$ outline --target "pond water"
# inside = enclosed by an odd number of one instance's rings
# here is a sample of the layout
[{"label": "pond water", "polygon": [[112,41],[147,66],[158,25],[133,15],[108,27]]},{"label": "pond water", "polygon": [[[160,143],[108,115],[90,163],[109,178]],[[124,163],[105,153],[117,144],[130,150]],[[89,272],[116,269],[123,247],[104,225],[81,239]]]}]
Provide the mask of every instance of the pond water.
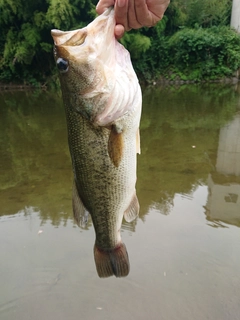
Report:
[{"label": "pond water", "polygon": [[127,319],[196,320],[209,319],[214,320],[239,319],[240,309],[240,142],[240,87],[220,84],[152,88],[143,90],[143,111],[141,125],[141,154],[138,158],[138,171],[137,192],[141,208],[139,218],[131,223],[122,222],[122,238],[128,249],[131,267],[128,277],[118,279],[114,277],[103,279],[98,278],[93,257],[94,232],[91,221],[86,229],[79,229],[73,221],[71,202],[72,173],[67,141],[65,117],[60,94],[45,92],[0,92],[0,320],[50,320],[95,319],[114,320]]}]

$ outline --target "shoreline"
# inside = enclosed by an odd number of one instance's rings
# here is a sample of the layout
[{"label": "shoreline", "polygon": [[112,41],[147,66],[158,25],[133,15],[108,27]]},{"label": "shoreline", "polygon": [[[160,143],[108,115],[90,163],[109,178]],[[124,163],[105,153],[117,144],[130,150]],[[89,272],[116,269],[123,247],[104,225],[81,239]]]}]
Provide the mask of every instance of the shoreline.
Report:
[{"label": "shoreline", "polygon": [[225,78],[213,80],[200,80],[202,81],[194,80],[183,80],[175,79],[177,80],[162,79],[154,80],[151,82],[146,83],[146,82],[139,80],[140,84],[146,86],[166,85],[176,85],[195,84],[205,84],[209,83],[230,84],[238,84],[236,83],[240,82],[240,79],[236,77],[231,77],[233,78]]},{"label": "shoreline", "polygon": [[[147,87],[162,85],[175,85],[196,84],[216,83],[227,84],[237,84],[240,80],[237,76],[234,76],[230,78],[225,77],[221,79],[211,80],[200,80],[202,81],[194,80],[182,80],[178,79],[172,80],[161,77],[160,78],[147,83],[146,81],[142,81],[140,77],[139,80],[140,85]],[[47,85],[45,84],[41,84],[38,86],[22,84],[12,83],[0,83],[0,91],[17,91],[34,90],[38,89],[43,90],[47,90],[49,89]]]},{"label": "shoreline", "polygon": [[38,86],[28,85],[24,84],[4,83],[0,83],[0,91],[5,91],[18,90],[20,91],[40,89],[43,90],[47,90],[48,88],[45,84],[41,84]]}]

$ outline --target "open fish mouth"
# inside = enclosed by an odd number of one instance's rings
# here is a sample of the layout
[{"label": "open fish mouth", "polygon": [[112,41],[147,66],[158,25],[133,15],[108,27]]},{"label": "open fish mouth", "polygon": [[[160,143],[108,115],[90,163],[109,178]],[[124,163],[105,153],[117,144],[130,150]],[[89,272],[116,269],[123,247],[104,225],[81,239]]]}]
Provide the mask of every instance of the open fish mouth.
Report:
[{"label": "open fish mouth", "polygon": [[64,65],[66,62],[61,60],[59,65],[58,57],[69,61],[70,59],[74,63],[78,63],[82,65],[91,63],[90,64],[94,65],[94,60],[96,63],[97,58],[104,63],[108,64],[115,60],[115,48],[117,40],[116,41],[114,33],[115,23],[114,9],[109,7],[103,14],[99,16],[84,28],[68,31],[64,31],[56,29],[51,30],[51,34],[53,38],[55,46],[54,47],[54,56],[58,66],[60,73],[64,73],[68,71],[68,67]]},{"label": "open fish mouth", "polygon": [[87,26],[83,28],[75,30],[69,31],[64,31],[56,29],[51,29],[51,34],[54,40],[54,44],[57,46],[78,46],[83,44],[88,35],[92,35],[95,38],[102,41],[105,39],[101,39],[103,34],[107,36],[114,36],[114,28],[115,24],[113,20],[115,20],[113,7],[106,9],[103,14],[99,16]]}]

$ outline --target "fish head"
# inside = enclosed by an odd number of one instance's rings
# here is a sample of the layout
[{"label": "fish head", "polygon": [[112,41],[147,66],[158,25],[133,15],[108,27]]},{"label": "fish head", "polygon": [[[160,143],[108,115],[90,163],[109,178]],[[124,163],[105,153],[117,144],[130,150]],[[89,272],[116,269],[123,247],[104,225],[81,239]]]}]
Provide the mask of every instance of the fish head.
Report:
[{"label": "fish head", "polygon": [[63,31],[54,29],[50,31],[54,41],[54,55],[58,70],[59,70],[62,89],[66,88],[68,91],[75,92],[82,94],[89,91],[102,83],[106,80],[104,76],[104,70],[105,66],[111,67],[114,62],[114,49],[116,41],[114,34],[115,21],[113,8],[109,8],[101,15],[84,28],[71,31]]}]

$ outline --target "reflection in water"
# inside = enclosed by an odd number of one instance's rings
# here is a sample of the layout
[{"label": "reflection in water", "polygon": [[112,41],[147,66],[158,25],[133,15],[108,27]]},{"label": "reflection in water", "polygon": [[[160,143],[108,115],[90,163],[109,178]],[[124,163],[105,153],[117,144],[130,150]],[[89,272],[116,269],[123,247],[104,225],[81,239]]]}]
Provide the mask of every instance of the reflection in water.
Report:
[{"label": "reflection in water", "polygon": [[[227,123],[232,120],[232,128],[237,128],[239,121],[239,114],[233,120],[237,107],[238,95],[232,86],[209,85],[201,86],[194,85],[175,88],[170,87],[144,90],[143,99],[143,112],[141,124],[141,143],[142,153],[138,158],[138,172],[137,191],[141,204],[140,217],[143,221],[150,208],[155,208],[163,214],[169,214],[173,207],[173,201],[175,194],[190,195],[201,185],[205,185],[209,183],[211,192],[215,194],[211,186],[210,179],[222,186],[226,182],[216,182],[213,164],[217,161],[217,172],[230,174],[229,169],[239,173],[239,151],[228,161],[230,148],[239,148],[239,140],[232,140],[230,135],[238,136]],[[66,126],[63,108],[60,96],[54,93],[44,92],[19,92],[13,93],[1,93],[0,168],[0,200],[2,205],[0,215],[12,214],[20,211],[29,206],[38,207],[43,224],[49,218],[55,226],[72,218],[71,201],[71,185],[72,179],[70,158],[67,143]],[[128,230],[135,231],[137,221],[130,223],[123,222],[123,228]],[[211,204],[211,211],[208,203],[208,218],[216,215]],[[237,199],[231,195],[237,194],[237,190],[226,192],[232,196],[226,199]],[[237,167],[234,169],[233,161]],[[218,138],[220,142],[218,147]],[[211,178],[208,177],[211,172]],[[87,227],[91,225],[90,221]]]},{"label": "reflection in water", "polygon": [[29,92],[14,92],[1,93],[0,142],[0,196],[1,210],[0,215],[7,215],[22,211],[26,207],[34,207],[39,208],[41,218],[43,223],[49,218],[56,227],[60,222],[66,223],[67,219],[71,217],[69,209],[71,200],[71,184],[72,182],[70,162],[67,143],[64,113],[60,97],[57,93],[37,92],[33,93]]},{"label": "reflection in water", "polygon": [[229,175],[240,176],[240,114],[236,114],[233,120],[223,127],[221,128],[219,138],[218,152],[217,156],[216,171],[224,175]]},{"label": "reflection in water", "polygon": [[[232,170],[233,164],[222,166],[221,153],[227,159],[231,143],[227,129],[240,120],[236,114],[240,94],[233,87],[218,85],[194,86],[175,88],[171,87],[145,90],[141,128],[141,141],[142,153],[138,158],[138,172],[137,191],[141,207],[140,218],[130,224],[124,222],[122,231],[131,256],[131,274],[120,281],[111,278],[103,282],[97,277],[93,261],[92,250],[94,231],[88,224],[88,230],[82,230],[73,225],[71,202],[72,172],[67,143],[65,118],[60,96],[50,93],[0,93],[0,250],[1,254],[0,273],[0,318],[5,320],[48,319],[99,319],[120,320],[124,318],[130,320],[161,319],[166,320],[239,319],[240,276],[239,235],[239,193],[240,177]],[[223,226],[228,228],[210,228],[208,223],[213,226]],[[223,212],[223,204],[228,207]]]},{"label": "reflection in water", "polygon": [[216,172],[209,175],[208,179],[209,193],[206,209],[207,219],[213,222],[214,226],[218,225],[221,221],[225,223],[240,226],[240,115],[239,113],[235,115],[234,119],[221,128],[219,138],[217,157],[216,162]]},{"label": "reflection in water", "polygon": [[142,153],[138,161],[138,194],[141,200],[141,211],[140,216],[144,220],[149,208],[156,208],[163,214],[169,214],[173,208],[173,200],[176,194],[191,195],[200,185],[207,185],[208,176],[213,170],[217,152],[219,134],[219,130],[230,120],[234,117],[237,107],[238,95],[234,89],[230,87],[211,85],[202,86],[185,86],[178,88],[174,88],[170,87],[158,89],[149,89],[144,92],[143,109],[143,113],[141,127],[141,141]]}]

